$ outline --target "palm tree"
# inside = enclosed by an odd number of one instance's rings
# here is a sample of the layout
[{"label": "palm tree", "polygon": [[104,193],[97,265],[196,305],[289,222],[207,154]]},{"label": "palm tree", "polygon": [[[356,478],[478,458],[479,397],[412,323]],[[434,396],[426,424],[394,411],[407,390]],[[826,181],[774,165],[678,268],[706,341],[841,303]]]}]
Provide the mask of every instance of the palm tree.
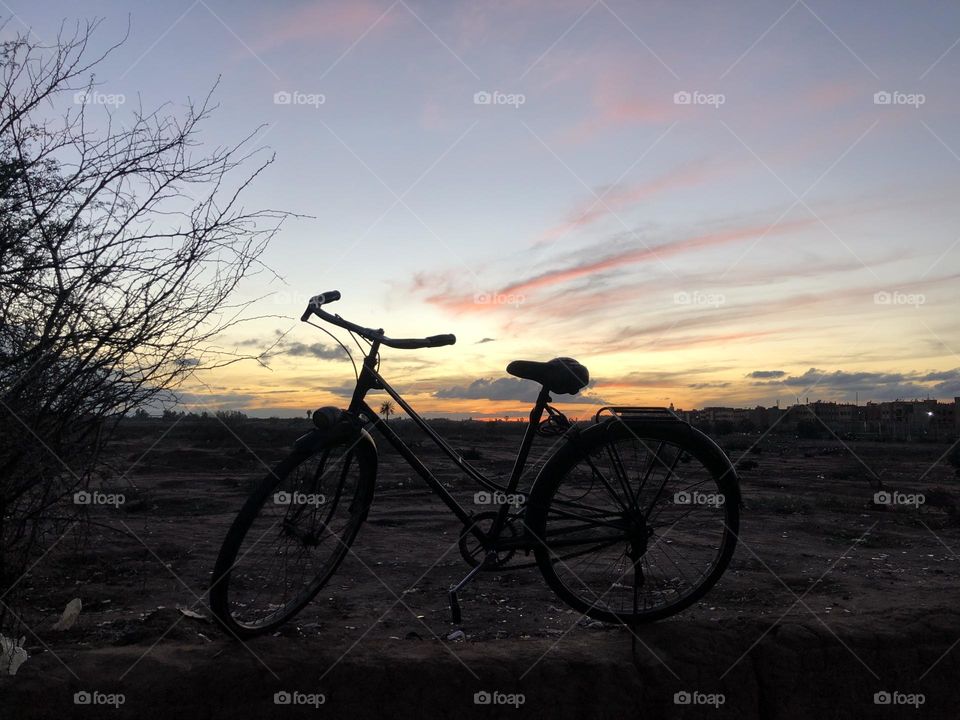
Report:
[{"label": "palm tree", "polygon": [[390,401],[386,401],[381,404],[379,411],[381,415],[383,415],[386,421],[389,422],[390,415],[394,413],[394,404]]}]

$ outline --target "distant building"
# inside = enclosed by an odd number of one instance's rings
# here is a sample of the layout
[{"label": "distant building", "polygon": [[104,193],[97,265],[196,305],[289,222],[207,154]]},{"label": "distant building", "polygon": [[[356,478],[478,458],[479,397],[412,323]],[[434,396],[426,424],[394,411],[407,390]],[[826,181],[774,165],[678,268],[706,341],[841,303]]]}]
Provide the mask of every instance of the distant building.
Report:
[{"label": "distant building", "polygon": [[945,440],[960,436],[960,395],[951,403],[942,403],[934,399],[868,402],[864,405],[840,402],[818,400],[811,403],[796,404],[785,408],[756,406],[752,408],[740,408],[713,406],[690,410],[675,410],[678,416],[692,424],[715,429],[719,423],[738,431],[751,430],[757,431],[796,432],[799,422],[813,421],[837,435],[896,440]]}]

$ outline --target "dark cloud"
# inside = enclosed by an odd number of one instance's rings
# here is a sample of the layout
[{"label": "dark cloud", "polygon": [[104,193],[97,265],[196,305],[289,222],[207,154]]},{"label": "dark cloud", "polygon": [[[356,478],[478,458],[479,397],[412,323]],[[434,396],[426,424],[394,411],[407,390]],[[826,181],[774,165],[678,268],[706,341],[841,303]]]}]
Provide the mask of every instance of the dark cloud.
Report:
[{"label": "dark cloud", "polygon": [[325,386],[316,389],[324,390],[336,396],[350,398],[352,396],[356,386],[356,382],[351,382],[333,386]]},{"label": "dark cloud", "polygon": [[771,379],[784,377],[787,373],[781,370],[757,370],[759,371],[753,371],[746,376],[753,379]]},{"label": "dark cloud", "polygon": [[256,398],[254,394],[225,392],[212,390],[208,392],[180,392],[175,395],[178,403],[184,411],[199,413],[203,411],[212,412],[216,410],[225,408],[240,409],[253,402]]},{"label": "dark cloud", "polygon": [[754,383],[758,385],[777,385],[799,390],[810,388],[812,392],[825,396],[831,394],[844,395],[859,392],[862,398],[873,400],[886,400],[916,398],[929,396],[941,398],[960,396],[960,368],[943,371],[923,372],[880,372],[835,370],[830,372],[816,368],[810,368],[802,374],[792,375],[775,380]]},{"label": "dark cloud", "polygon": [[495,340],[495,338],[485,337],[484,338],[476,342],[475,344],[483,344],[496,341]]},{"label": "dark cloud", "polygon": [[241,347],[258,347],[262,350],[261,360],[268,361],[283,355],[298,357],[312,357],[322,359],[345,359],[346,355],[342,348],[335,346],[328,346],[322,343],[285,342],[285,333],[277,329],[264,337],[243,339],[236,344]]},{"label": "dark cloud", "polygon": [[[536,400],[540,388],[538,384],[526,380],[510,378],[493,379],[478,379],[465,386],[457,386],[440,389],[434,392],[434,397],[445,399],[470,399],[519,401],[532,403]],[[587,395],[579,395],[573,396],[563,395],[559,397],[558,402],[569,403],[601,403],[606,402],[598,397]]]},{"label": "dark cloud", "polygon": [[960,368],[939,372],[931,372],[923,375],[921,379],[925,381],[935,381],[956,382],[960,376]]},{"label": "dark cloud", "polygon": [[701,383],[688,384],[688,387],[694,389],[726,388],[730,386],[730,382],[705,382]]},{"label": "dark cloud", "polygon": [[321,343],[306,344],[297,342],[284,345],[279,351],[279,353],[293,356],[310,356],[322,359],[342,359],[347,356],[341,347],[329,347]]},{"label": "dark cloud", "polygon": [[266,347],[274,344],[286,334],[279,329],[274,329],[271,336],[251,338],[244,339],[237,342],[237,345],[243,347]]},{"label": "dark cloud", "polygon": [[602,378],[596,378],[590,383],[600,386],[611,385],[617,387],[635,387],[639,389],[660,388],[674,388],[688,386],[690,381],[704,375],[710,375],[722,372],[730,368],[722,366],[701,366],[703,367],[682,368],[669,370],[634,371],[618,377]]}]

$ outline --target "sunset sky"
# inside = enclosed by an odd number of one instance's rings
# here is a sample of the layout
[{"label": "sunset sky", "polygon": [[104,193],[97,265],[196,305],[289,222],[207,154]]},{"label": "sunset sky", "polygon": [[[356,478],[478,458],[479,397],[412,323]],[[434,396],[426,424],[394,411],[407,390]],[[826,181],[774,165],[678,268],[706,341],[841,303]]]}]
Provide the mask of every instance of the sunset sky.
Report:
[{"label": "sunset sky", "polygon": [[246,195],[245,207],[269,207],[308,216],[288,220],[263,258],[282,280],[263,273],[244,284],[243,298],[263,298],[254,310],[266,316],[223,338],[223,348],[253,353],[287,333],[265,366],[249,361],[191,380],[186,397],[198,408],[231,407],[259,415],[290,415],[324,404],[342,404],[353,369],[321,332],[296,322],[310,294],[336,288],[344,298],[329,310],[400,337],[455,332],[456,346],[417,351],[384,350],[382,370],[418,409],[437,415],[485,417],[521,414],[536,388],[503,373],[509,360],[573,356],[589,367],[594,382],[582,398],[558,405],[582,417],[602,403],[690,406],[792,403],[797,398],[837,400],[960,396],[960,96],[960,5],[940,2],[645,2],[524,0],[517,2],[233,2],[210,0],[145,3],[8,1],[2,14],[16,14],[6,33],[29,26],[40,39],[53,39],[61,19],[105,18],[95,37],[106,47],[122,37],[130,23],[130,37],[97,71],[100,92],[124,96],[114,115],[204,96],[220,77],[215,96],[220,106],[201,138],[210,146],[233,143],[263,124],[254,141],[278,158]]}]

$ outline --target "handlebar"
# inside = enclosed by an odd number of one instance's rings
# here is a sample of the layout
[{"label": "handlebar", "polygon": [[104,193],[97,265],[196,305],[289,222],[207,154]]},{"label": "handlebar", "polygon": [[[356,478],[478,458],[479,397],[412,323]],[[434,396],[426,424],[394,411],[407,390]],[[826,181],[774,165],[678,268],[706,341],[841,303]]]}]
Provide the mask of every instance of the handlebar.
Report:
[{"label": "handlebar", "polygon": [[319,309],[323,304],[336,301],[340,299],[341,295],[339,291],[330,291],[316,295],[310,298],[307,309],[301,316],[301,321],[304,322],[313,314],[315,309]]},{"label": "handlebar", "polygon": [[400,349],[414,349],[445,346],[455,344],[457,338],[452,334],[444,334],[431,336],[424,338],[390,338],[385,335],[382,329],[367,328],[348,321],[337,315],[329,313],[322,309],[322,305],[339,300],[341,296],[340,291],[328,291],[312,297],[300,320],[306,322],[314,315],[334,325],[356,333],[372,342],[378,342],[389,347]]}]

